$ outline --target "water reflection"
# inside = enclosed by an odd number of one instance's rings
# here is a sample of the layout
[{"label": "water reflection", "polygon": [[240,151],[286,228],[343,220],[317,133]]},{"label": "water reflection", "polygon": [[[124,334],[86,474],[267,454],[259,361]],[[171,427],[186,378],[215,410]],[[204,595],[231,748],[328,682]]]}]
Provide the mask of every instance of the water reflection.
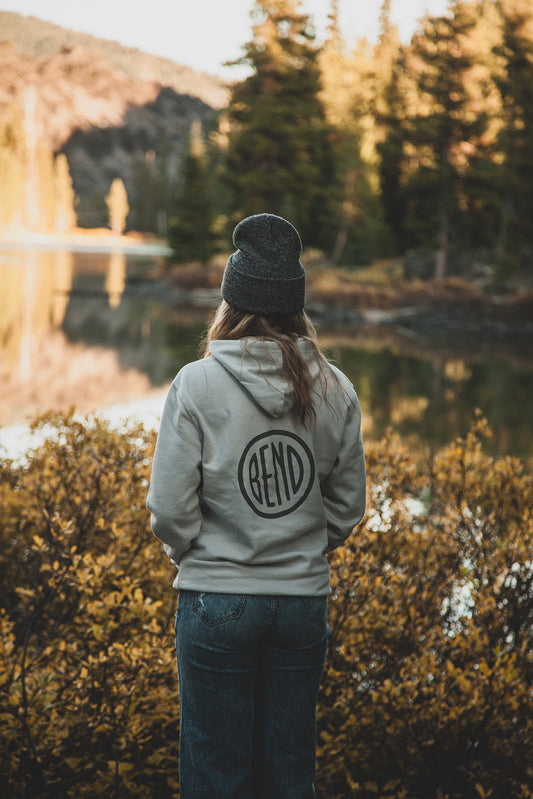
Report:
[{"label": "water reflection", "polygon": [[[22,251],[0,252],[0,425],[10,424],[34,412],[75,406],[84,412],[143,396],[168,383],[180,367],[197,356],[198,345],[211,311],[175,305],[142,289],[142,279],[154,267],[153,257],[127,255],[120,251],[103,253]],[[427,342],[386,334],[382,331],[332,329],[321,325],[321,340],[333,359],[352,378],[361,399],[366,437],[379,438],[390,425],[399,432],[419,460],[426,460],[435,450],[467,431],[475,407],[481,407],[494,433],[489,447],[494,453],[519,455],[533,464],[533,436],[529,409],[533,386],[533,367],[513,357],[481,352],[478,341],[459,350],[430,348]]]},{"label": "water reflection", "polygon": [[115,251],[110,254],[108,268],[105,281],[105,291],[108,295],[110,307],[114,309],[119,307],[124,290],[126,281],[126,254],[122,251]]},{"label": "water reflection", "polygon": [[488,419],[493,435],[487,443],[487,450],[496,454],[516,454],[533,463],[533,434],[529,409],[529,398],[533,389],[533,371],[498,359],[473,360],[469,363],[461,359],[451,359],[429,350],[424,359],[387,348],[372,351],[346,346],[337,349],[338,362],[356,384],[363,408],[368,411],[367,432],[373,438],[380,438],[389,425],[398,431],[419,459],[427,460],[440,448],[457,436],[466,434],[475,408],[481,408]]},{"label": "water reflection", "polygon": [[[67,303],[66,292],[70,289],[72,277],[72,254],[67,252],[55,253],[39,253],[33,249],[22,254],[2,253],[0,268],[2,290],[0,294],[0,337],[3,372],[24,382],[30,380],[35,367],[39,341],[51,328],[61,326]],[[56,286],[61,289],[56,295]]]},{"label": "water reflection", "polygon": [[[0,426],[15,423],[34,413],[50,409],[66,409],[74,405],[84,411],[90,411],[111,403],[145,395],[153,389],[145,367],[151,356],[137,352],[123,360],[113,342],[117,337],[133,350],[136,337],[134,333],[137,327],[141,338],[151,338],[149,318],[139,321],[136,309],[122,302],[129,257],[122,251],[103,253],[29,250],[0,252]],[[131,258],[132,270],[153,265],[153,260]],[[121,321],[126,316],[125,330]],[[115,329],[114,337],[108,334]]]}]

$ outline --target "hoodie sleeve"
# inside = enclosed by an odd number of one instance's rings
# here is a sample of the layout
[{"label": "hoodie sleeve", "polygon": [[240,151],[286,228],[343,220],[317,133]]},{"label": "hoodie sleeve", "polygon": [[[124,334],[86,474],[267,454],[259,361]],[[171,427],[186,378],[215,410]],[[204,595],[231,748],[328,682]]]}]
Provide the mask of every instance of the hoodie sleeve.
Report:
[{"label": "hoodie sleeve", "polygon": [[190,410],[182,373],[180,373],[169,390],[162,417],[154,455],[147,506],[151,513],[151,528],[156,537],[163,542],[165,551],[176,566],[199,532],[202,522],[200,503],[202,436],[196,420]]},{"label": "hoodie sleeve", "polygon": [[321,486],[327,521],[328,545],[326,552],[331,552],[343,543],[363,517],[366,504],[366,475],[363,445],[361,431],[361,412],[357,397],[349,407],[339,453],[331,471]]}]

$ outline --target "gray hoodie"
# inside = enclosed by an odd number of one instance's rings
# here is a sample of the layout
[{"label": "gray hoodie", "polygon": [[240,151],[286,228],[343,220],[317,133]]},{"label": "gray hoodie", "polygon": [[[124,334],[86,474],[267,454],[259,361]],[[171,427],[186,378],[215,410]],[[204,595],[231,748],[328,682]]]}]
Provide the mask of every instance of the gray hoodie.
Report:
[{"label": "gray hoodie", "polygon": [[314,379],[316,424],[306,429],[297,420],[292,389],[283,372],[281,350],[276,342],[250,338],[243,340],[217,340],[210,344],[211,357],[190,363],[181,370],[169,389],[157,441],[147,504],[154,534],[163,542],[165,551],[179,570],[173,587],[208,592],[315,596],[329,593],[329,569],[325,555],[344,542],[365,511],[365,468],[360,426],[361,414],[357,396],[349,380],[335,366],[325,382],[311,344],[303,339],[298,340]]}]

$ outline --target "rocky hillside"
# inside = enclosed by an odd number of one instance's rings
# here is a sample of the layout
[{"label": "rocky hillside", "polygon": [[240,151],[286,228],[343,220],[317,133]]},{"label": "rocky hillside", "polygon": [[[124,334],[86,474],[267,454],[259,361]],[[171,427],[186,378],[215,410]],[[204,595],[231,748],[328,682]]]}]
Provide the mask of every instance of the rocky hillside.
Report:
[{"label": "rocky hillside", "polygon": [[121,176],[127,188],[134,222],[143,229],[152,229],[158,209],[135,209],[136,194],[146,194],[146,181],[157,172],[159,186],[171,187],[186,146],[191,123],[199,119],[205,128],[211,123],[215,111],[227,101],[227,89],[219,77],[196,72],[188,67],[109,41],[63,29],[56,25],[9,12],[0,12],[0,121],[18,108],[23,117],[27,135],[58,152],[66,152],[78,201],[78,221],[83,226],[91,227],[105,224],[106,213],[104,199],[113,178]]}]

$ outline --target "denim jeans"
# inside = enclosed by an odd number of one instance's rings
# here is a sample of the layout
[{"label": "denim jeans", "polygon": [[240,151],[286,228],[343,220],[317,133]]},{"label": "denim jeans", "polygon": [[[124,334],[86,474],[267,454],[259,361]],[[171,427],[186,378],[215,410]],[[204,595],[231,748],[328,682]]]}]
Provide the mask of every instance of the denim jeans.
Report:
[{"label": "denim jeans", "polygon": [[314,786],[317,694],[325,660],[328,634],[326,597],[233,595],[180,591],[176,618],[176,638],[180,696],[180,799],[312,799],[315,795]]}]

